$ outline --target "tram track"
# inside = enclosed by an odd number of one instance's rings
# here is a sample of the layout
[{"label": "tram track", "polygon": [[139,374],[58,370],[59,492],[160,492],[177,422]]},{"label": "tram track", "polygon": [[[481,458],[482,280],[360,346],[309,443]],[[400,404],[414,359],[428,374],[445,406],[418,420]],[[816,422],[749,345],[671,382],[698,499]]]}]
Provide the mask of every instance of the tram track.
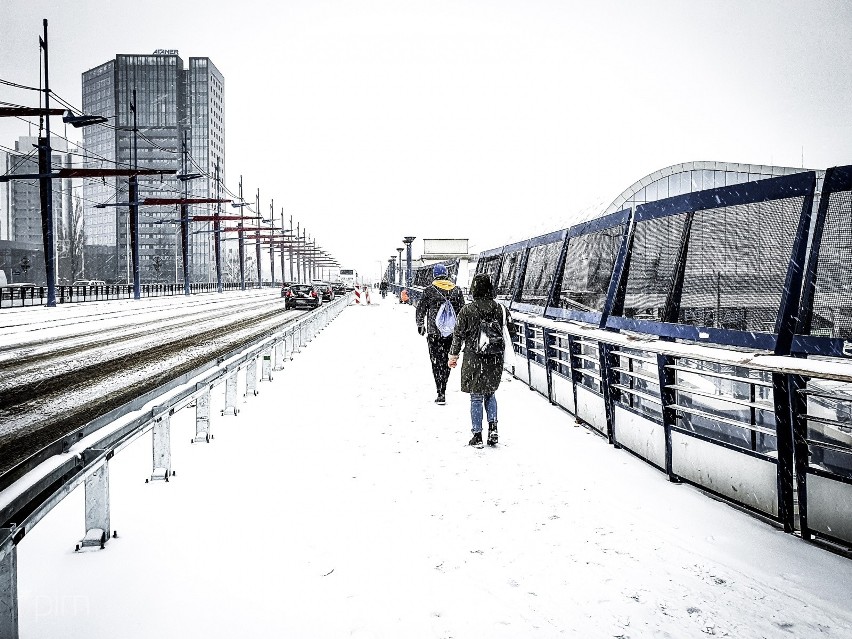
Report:
[{"label": "tram track", "polygon": [[[165,331],[178,331],[197,326],[202,322],[209,323],[239,314],[246,315],[269,305],[259,302],[249,306],[244,306],[235,312],[232,308],[220,309],[209,309],[204,313],[190,315],[184,318],[170,319],[153,319],[133,326],[133,334],[129,334],[126,326],[97,330],[84,331],[68,337],[41,340],[23,344],[0,347],[0,364],[2,372],[0,376],[0,394],[5,393],[8,380],[19,376],[22,371],[31,371],[38,368],[39,364],[56,365],[63,367],[62,358],[73,354],[77,360],[89,353],[94,353],[101,349],[115,349],[117,345],[143,340]],[[0,397],[0,407],[2,407],[2,397]]]},{"label": "tram track", "polygon": [[[0,475],[42,448],[71,433],[78,428],[141,395],[235,350],[248,345],[284,325],[294,315],[279,306],[272,306],[267,298],[264,312],[258,314],[256,307],[246,315],[236,317],[233,307],[225,311],[227,323],[223,323],[222,313],[204,323],[187,319],[184,325],[194,325],[196,330],[182,335],[171,332],[171,339],[154,341],[161,331],[147,330],[148,347],[122,349],[120,344],[101,345],[97,360],[81,366],[53,366],[51,362],[58,363],[64,357],[54,351],[52,360],[38,360],[43,373],[33,376],[7,374],[4,366],[2,375],[5,385],[0,392]],[[127,333],[127,338],[138,346],[140,337],[137,333]],[[104,356],[104,352],[111,352],[111,356]]]}]

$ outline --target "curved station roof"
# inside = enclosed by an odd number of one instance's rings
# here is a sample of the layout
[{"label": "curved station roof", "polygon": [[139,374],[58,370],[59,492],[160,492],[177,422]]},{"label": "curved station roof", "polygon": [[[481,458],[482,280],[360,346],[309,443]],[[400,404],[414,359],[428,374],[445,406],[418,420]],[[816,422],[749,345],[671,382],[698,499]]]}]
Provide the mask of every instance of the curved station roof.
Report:
[{"label": "curved station roof", "polygon": [[[795,167],[785,167],[713,161],[695,161],[671,165],[653,172],[640,179],[619,194],[600,215],[605,215],[616,212],[626,207],[634,207],[641,204],[687,193],[803,172],[811,169]],[[821,185],[824,171],[817,171],[817,192],[821,191]]]}]

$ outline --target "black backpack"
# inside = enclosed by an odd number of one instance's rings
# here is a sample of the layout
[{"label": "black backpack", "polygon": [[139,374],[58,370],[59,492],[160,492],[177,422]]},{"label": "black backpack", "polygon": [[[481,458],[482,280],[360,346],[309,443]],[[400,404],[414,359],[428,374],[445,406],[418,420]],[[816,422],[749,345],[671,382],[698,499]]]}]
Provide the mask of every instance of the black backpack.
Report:
[{"label": "black backpack", "polygon": [[480,321],[478,337],[474,347],[475,352],[482,355],[495,355],[504,353],[505,344],[501,322],[502,316],[502,312],[500,318],[487,320],[483,319]]}]

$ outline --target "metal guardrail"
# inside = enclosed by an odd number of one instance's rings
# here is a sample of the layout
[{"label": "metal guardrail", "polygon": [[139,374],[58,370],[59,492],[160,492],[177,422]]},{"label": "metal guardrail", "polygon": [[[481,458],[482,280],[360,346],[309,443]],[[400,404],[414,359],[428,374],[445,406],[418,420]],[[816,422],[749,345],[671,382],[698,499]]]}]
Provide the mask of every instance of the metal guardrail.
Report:
[{"label": "metal guardrail", "polygon": [[0,637],[14,639],[18,638],[17,595],[17,545],[34,526],[81,483],[86,485],[86,534],[79,545],[105,545],[110,537],[108,464],[116,453],[150,430],[154,431],[153,443],[154,463],[151,480],[168,480],[172,473],[170,465],[169,422],[175,412],[194,404],[196,408],[196,442],[208,441],[213,437],[210,427],[209,398],[212,388],[225,383],[225,411],[239,412],[235,405],[237,374],[244,369],[246,377],[246,395],[257,394],[257,361],[261,359],[260,379],[271,379],[272,371],[281,368],[287,357],[291,358],[349,304],[352,294],[347,295],[309,312],[284,326],[278,331],[228,355],[207,363],[98,418],[46,447],[0,477]]}]

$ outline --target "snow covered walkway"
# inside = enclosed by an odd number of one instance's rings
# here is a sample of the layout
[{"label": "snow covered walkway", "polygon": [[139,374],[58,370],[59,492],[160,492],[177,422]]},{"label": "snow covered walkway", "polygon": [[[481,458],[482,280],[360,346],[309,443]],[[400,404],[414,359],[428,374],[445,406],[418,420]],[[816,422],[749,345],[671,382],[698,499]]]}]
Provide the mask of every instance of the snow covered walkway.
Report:
[{"label": "snow covered walkway", "polygon": [[[112,522],[119,535],[102,551],[72,552],[83,531],[83,495],[78,489],[29,534],[18,547],[21,637],[139,638],[326,637],[392,638],[647,637],[852,637],[852,562],[810,545],[686,486],[670,484],[664,475],[624,451],[616,450],[518,381],[504,382],[498,393],[501,445],[477,451],[465,445],[469,437],[468,396],[460,392],[458,369],[452,374],[446,407],[436,406],[425,340],[416,333],[412,308],[396,304],[390,296],[384,304],[349,308],[242,406],[238,417],[213,417],[213,443],[191,444],[195,412],[184,409],[172,419],[172,453],[176,477],[169,483],[144,484],[151,471],[150,435],[118,454],[110,464]],[[216,389],[213,409],[223,402],[222,389]]]}]

